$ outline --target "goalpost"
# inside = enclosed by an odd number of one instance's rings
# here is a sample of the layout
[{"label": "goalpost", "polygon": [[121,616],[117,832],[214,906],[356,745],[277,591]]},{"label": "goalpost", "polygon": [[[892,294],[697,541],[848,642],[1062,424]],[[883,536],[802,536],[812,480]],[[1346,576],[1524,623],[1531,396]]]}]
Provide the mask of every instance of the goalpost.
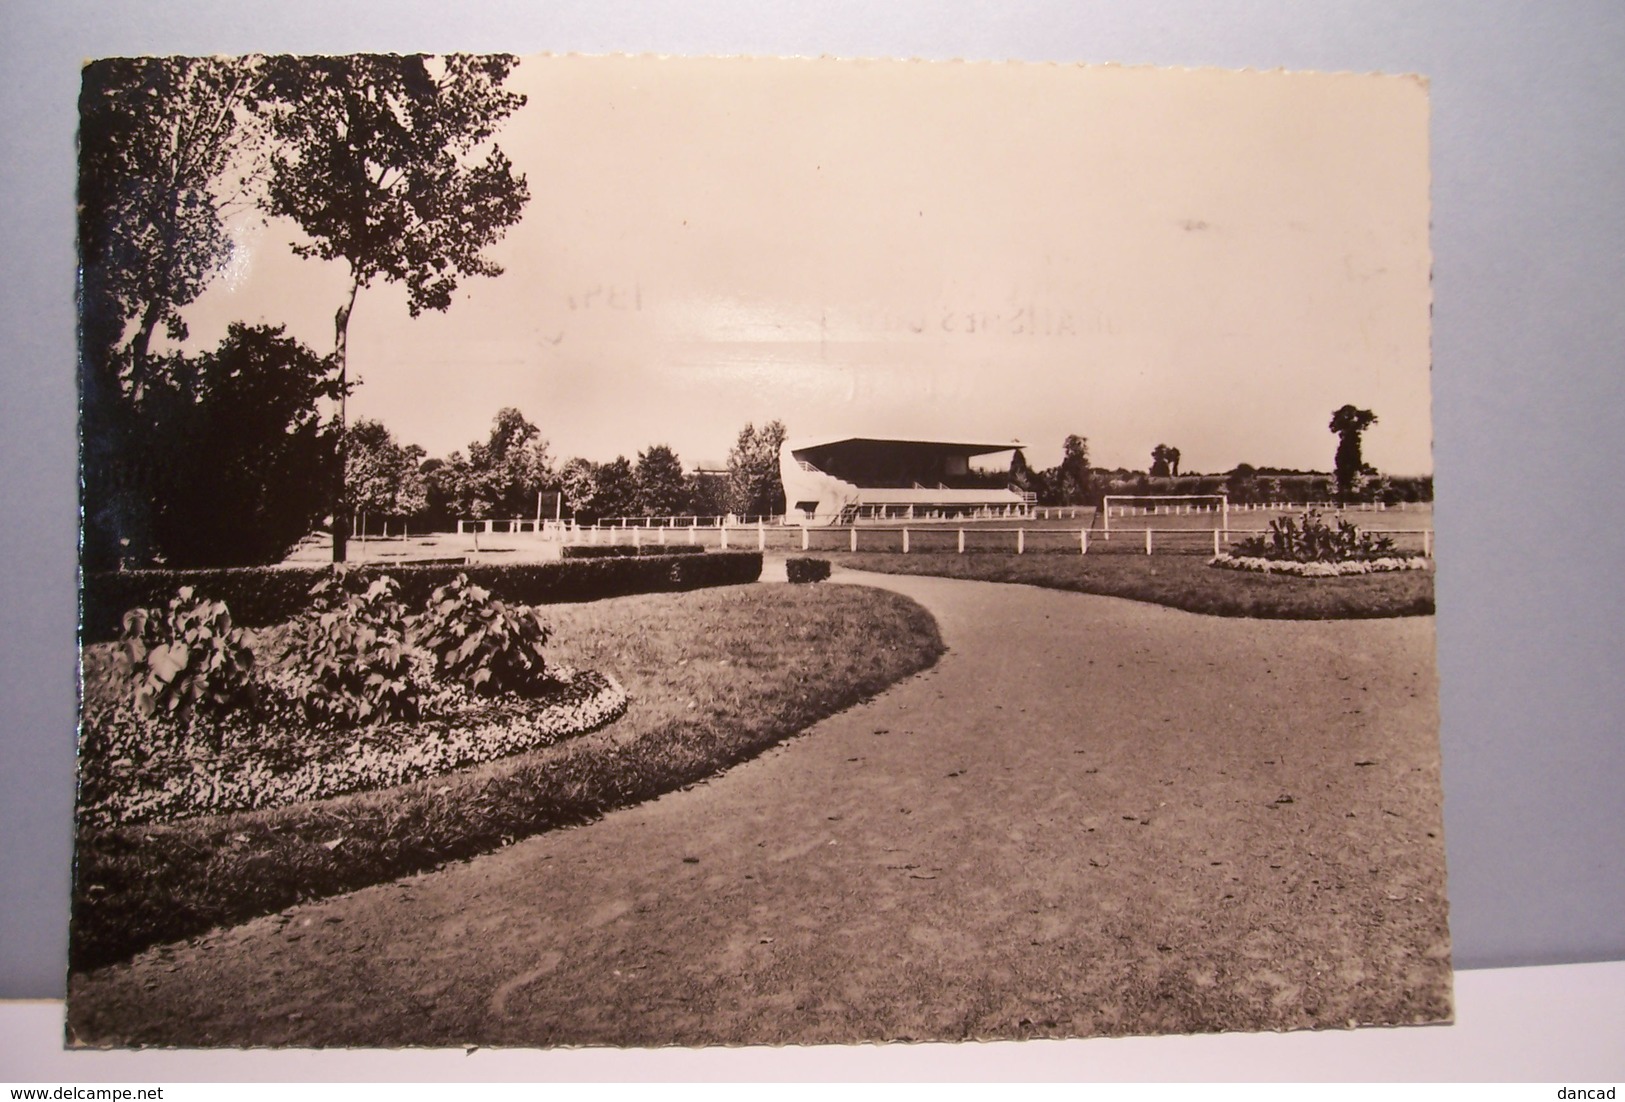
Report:
[{"label": "goalpost", "polygon": [[[1155,495],[1105,495],[1093,519],[1099,522],[1102,530],[1109,538],[1113,513],[1121,520],[1133,517],[1188,516],[1212,521],[1212,527],[1222,531],[1229,528],[1227,494]],[[1133,525],[1137,530],[1153,525]]]}]

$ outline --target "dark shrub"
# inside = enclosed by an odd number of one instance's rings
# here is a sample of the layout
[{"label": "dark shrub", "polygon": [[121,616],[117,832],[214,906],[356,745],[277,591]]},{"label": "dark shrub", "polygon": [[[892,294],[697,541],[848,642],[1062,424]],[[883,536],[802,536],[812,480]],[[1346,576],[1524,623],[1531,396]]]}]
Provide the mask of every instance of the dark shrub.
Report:
[{"label": "dark shrub", "polygon": [[788,582],[800,584],[814,583],[826,580],[830,575],[831,569],[830,562],[825,559],[809,557],[791,557],[786,560]]}]

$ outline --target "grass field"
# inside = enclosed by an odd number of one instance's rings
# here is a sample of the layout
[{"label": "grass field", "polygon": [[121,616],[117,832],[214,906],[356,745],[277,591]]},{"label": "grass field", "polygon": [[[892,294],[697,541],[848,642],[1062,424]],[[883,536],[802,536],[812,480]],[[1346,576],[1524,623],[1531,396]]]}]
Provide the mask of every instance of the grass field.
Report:
[{"label": "grass field", "polygon": [[[608,809],[641,801],[723,770],[935,662],[943,647],[934,620],[918,605],[894,593],[852,586],[740,586],[546,607],[555,634],[550,653],[560,662],[609,674],[627,688],[632,700],[624,717],[596,732],[542,749],[399,787],[273,809],[160,824],[80,830],[71,953],[76,970],[124,958],[141,948],[281,909],[297,901],[343,892],[488,850],[552,827],[590,820]],[[107,662],[86,662],[87,669],[109,670]]]},{"label": "grass field", "polygon": [[1191,555],[1118,555],[896,554],[859,552],[830,555],[836,565],[891,574],[918,574],[1020,584],[1138,600],[1211,615],[1276,619],[1361,619],[1433,614],[1434,610],[1434,578],[1431,570],[1313,579],[1246,573],[1209,567],[1203,558]]}]

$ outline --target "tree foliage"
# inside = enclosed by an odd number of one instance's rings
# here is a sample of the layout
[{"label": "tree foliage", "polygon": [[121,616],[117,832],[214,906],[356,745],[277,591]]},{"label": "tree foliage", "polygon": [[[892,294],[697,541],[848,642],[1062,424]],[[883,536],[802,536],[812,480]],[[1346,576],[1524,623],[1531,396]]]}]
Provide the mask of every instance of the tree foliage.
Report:
[{"label": "tree foliage", "polygon": [[423,464],[428,511],[432,522],[443,525],[458,519],[524,518],[535,514],[538,494],[559,489],[561,475],[554,469],[549,443],[541,437],[539,429],[516,408],[508,407],[498,411],[486,440],[471,442],[466,458],[461,450]]},{"label": "tree foliage", "polygon": [[141,429],[126,458],[142,467],[150,494],[146,526],[152,537],[152,556],[176,567],[254,565],[278,561],[322,518],[337,480],[336,431],[320,417],[319,406],[339,394],[331,363],[276,328],[233,324],[217,349],[194,357],[171,356],[152,380],[140,409]]},{"label": "tree foliage", "polygon": [[[498,127],[525,99],[501,87],[517,61],[509,55],[445,56],[352,55],[268,60],[266,114],[281,145],[273,160],[268,187],[269,209],[296,221],[307,237],[292,246],[300,256],[345,263],[351,285],[335,316],[335,358],[341,383],[346,380],[348,323],[358,291],[380,279],[406,285],[409,314],[448,309],[460,281],[469,276],[498,276],[502,269],[482,253],[518,221],[529,195],[526,182],[493,140]],[[343,559],[343,516],[337,516],[334,531],[334,558]]]},{"label": "tree foliage", "polygon": [[1160,443],[1153,448],[1151,455],[1152,462],[1149,474],[1153,477],[1177,477],[1179,472],[1180,453],[1179,448]]},{"label": "tree foliage", "polygon": [[572,458],[560,469],[559,480],[564,500],[574,519],[580,523],[591,523],[611,518],[628,516],[635,512],[638,504],[638,479],[632,464],[623,456],[608,463],[597,464],[583,458]]},{"label": "tree foliage", "polygon": [[248,198],[256,172],[260,133],[249,112],[260,87],[254,58],[108,58],[86,65],[80,95],[79,234],[82,267],[81,316],[85,358],[123,377],[126,388],[139,396],[151,366],[150,341],[160,324],[176,340],[187,334],[179,309],[193,301],[231,255],[231,240],[222,220],[227,208]]},{"label": "tree foliage", "polygon": [[353,507],[360,514],[364,532],[367,518],[404,518],[421,516],[428,508],[427,484],[421,468],[425,452],[416,445],[402,446],[395,441],[386,427],[377,420],[364,419],[355,422],[345,431],[345,481]]},{"label": "tree foliage", "polygon": [[1050,486],[1057,505],[1079,505],[1089,500],[1092,490],[1092,481],[1087,437],[1070,433],[1063,442],[1063,459]]},{"label": "tree foliage", "polygon": [[469,449],[466,508],[466,516],[515,518],[532,515],[536,508],[537,494],[557,488],[557,479],[547,440],[543,439],[537,426],[528,421],[517,408],[507,407],[497,413],[486,441],[471,443]]},{"label": "tree foliage", "polygon": [[1023,492],[1037,494],[1041,501],[1048,497],[1048,488],[1045,480],[1041,474],[1031,469],[1022,450],[1017,449],[1012,455],[1008,475],[1010,485]]},{"label": "tree foliage", "polygon": [[1096,492],[1090,461],[1087,437],[1070,433],[1063,442],[1061,463],[1042,472],[1030,471],[1022,458],[1019,472],[1014,459],[1012,463],[1012,482],[1022,489],[1037,493],[1041,503],[1048,505],[1080,505],[1093,500]]},{"label": "tree foliage", "polygon": [[273,162],[269,188],[270,210],[295,220],[310,239],[294,245],[299,255],[345,262],[356,286],[368,286],[377,278],[406,284],[410,313],[447,309],[460,278],[499,275],[502,269],[481,254],[518,220],[529,195],[525,180],[492,140],[500,123],[525,102],[523,96],[501,88],[517,60],[507,55],[396,56],[354,55],[280,59],[271,63],[267,84],[275,106],[269,117],[282,146]]},{"label": "tree foliage", "polygon": [[639,453],[635,470],[637,489],[637,511],[643,516],[670,516],[689,513],[692,497],[688,481],[679,458],[669,446],[656,444]]},{"label": "tree foliage", "polygon": [[636,511],[638,489],[636,475],[632,465],[623,455],[614,460],[598,466],[595,471],[595,499],[600,517],[605,518],[629,516]]},{"label": "tree foliage", "polygon": [[786,438],[786,428],[781,421],[773,420],[758,429],[750,422],[740,431],[728,460],[729,481],[728,494],[728,510],[740,516],[782,514],[786,508],[779,466],[779,452]]},{"label": "tree foliage", "polygon": [[1361,439],[1363,432],[1379,420],[1372,411],[1346,404],[1333,412],[1328,429],[1339,437],[1339,441],[1335,454],[1334,470],[1339,492],[1346,497],[1353,492],[1357,481],[1367,469],[1363,461]]},{"label": "tree foliage", "polygon": [[78,227],[80,255],[80,361],[83,503],[83,561],[90,570],[146,562],[154,552],[151,415],[146,409],[150,378],[172,361],[153,355],[150,342],[159,328],[177,341],[187,335],[180,309],[194,300],[231,255],[223,214],[252,191],[258,130],[247,112],[259,87],[252,59],[123,58],[93,62],[84,69],[81,91]]}]

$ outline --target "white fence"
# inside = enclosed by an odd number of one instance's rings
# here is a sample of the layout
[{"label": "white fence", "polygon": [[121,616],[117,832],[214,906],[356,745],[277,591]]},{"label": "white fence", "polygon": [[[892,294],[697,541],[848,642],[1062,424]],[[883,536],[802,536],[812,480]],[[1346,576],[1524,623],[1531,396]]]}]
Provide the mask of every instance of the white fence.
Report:
[{"label": "white fence", "polygon": [[[1104,532],[1083,527],[1053,528],[1030,526],[938,525],[808,527],[760,524],[678,528],[588,526],[559,534],[572,544],[654,546],[685,544],[719,548],[811,553],[866,552],[913,554],[949,553],[1178,554],[1216,555],[1244,537],[1259,535],[1258,530],[1190,528],[1136,528]],[[1392,537],[1398,550],[1432,556],[1433,532],[1427,529],[1361,529],[1372,534]]]},{"label": "white fence", "polygon": [[[717,516],[619,517],[581,526],[572,521],[497,518],[458,521],[458,534],[496,537],[492,544],[522,547],[533,540],[556,544],[658,546],[681,544],[721,548],[795,552],[968,553],[1067,553],[1217,554],[1243,538],[1262,534],[1269,518],[1314,508],[1329,512],[1409,512],[1431,509],[1431,503],[1343,506],[1334,503],[1230,504],[1227,515],[1206,502],[1119,507],[1114,501],[1111,515],[1126,518],[1204,514],[1193,527],[1098,527],[1094,506],[1035,507],[1025,516],[980,521],[974,517],[947,518],[928,515],[897,521],[844,519],[843,523],[803,524],[799,517],[772,516],[750,517]],[[1361,532],[1392,537],[1398,550],[1433,555],[1433,534],[1425,517],[1416,517],[1411,528],[1361,528]]]}]

